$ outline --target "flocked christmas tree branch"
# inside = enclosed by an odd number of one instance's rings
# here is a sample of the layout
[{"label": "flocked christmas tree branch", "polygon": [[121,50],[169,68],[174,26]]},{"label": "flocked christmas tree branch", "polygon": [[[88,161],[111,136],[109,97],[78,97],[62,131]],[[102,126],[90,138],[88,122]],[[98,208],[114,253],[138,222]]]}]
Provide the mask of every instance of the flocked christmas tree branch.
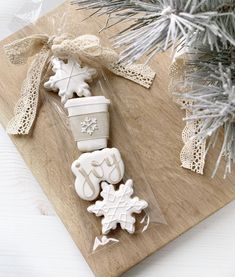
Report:
[{"label": "flocked christmas tree branch", "polygon": [[231,172],[231,166],[235,161],[235,78],[235,61],[234,52],[235,48],[231,47],[231,48],[219,53],[206,51],[203,55],[203,48],[199,55],[201,58],[189,60],[186,74],[184,82],[179,86],[185,87],[186,92],[177,96],[181,98],[189,104],[185,108],[190,111],[190,116],[184,119],[188,121],[196,120],[201,122],[200,132],[196,135],[200,141],[210,138],[208,148],[215,144],[218,136],[218,132],[223,128],[223,143],[213,174],[214,177],[223,156],[226,161],[225,177],[226,174]]},{"label": "flocked christmas tree branch", "polygon": [[[125,21],[127,27],[114,38],[114,45],[121,48],[121,60],[130,63],[147,54],[147,61],[157,53],[173,47],[173,49],[184,49],[187,53],[184,57],[185,66],[179,70],[184,79],[178,82],[176,92],[181,91],[186,92],[178,94],[179,98],[190,104],[185,107],[188,111],[186,119],[187,123],[194,122],[191,126],[199,126],[197,130],[191,131],[191,136],[194,132],[193,141],[197,141],[198,149],[208,140],[208,149],[216,143],[218,132],[222,129],[223,143],[215,168],[213,175],[215,174],[224,155],[226,162],[225,174],[231,171],[231,166],[235,159],[235,72],[235,0],[229,0],[114,0],[76,0],[72,2],[82,9],[89,9],[94,10],[93,14],[108,16],[104,29]],[[186,153],[186,156],[195,157],[190,153]],[[197,144],[192,150],[197,151]],[[203,153],[201,159],[205,158]]]},{"label": "flocked christmas tree branch", "polygon": [[192,45],[199,40],[204,44],[210,45],[210,48],[219,50],[219,44],[227,45],[228,42],[235,45],[235,2],[232,0],[147,0],[122,0],[76,0],[71,2],[77,5],[81,8],[94,9],[96,14],[100,15],[107,14],[108,18],[105,28],[124,21],[128,21],[128,27],[116,36],[114,43],[115,47],[125,47],[121,54],[122,60],[132,62],[138,59],[144,54],[148,54],[150,58],[158,52],[167,50],[171,46],[176,46],[180,39],[187,45]]}]

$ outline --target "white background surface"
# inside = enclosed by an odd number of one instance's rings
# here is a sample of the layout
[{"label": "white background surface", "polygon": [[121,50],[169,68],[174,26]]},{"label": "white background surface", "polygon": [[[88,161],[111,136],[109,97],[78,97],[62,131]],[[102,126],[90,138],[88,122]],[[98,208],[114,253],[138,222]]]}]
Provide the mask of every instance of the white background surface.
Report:
[{"label": "white background surface", "polygon": [[[0,129],[0,277],[83,277],[94,276],[66,230],[56,215],[36,181],[1,126]],[[235,203],[233,202],[222,210],[176,240],[128,272],[125,276],[178,277],[235,277]],[[15,30],[17,26],[9,25],[9,18],[25,4],[30,0],[0,0],[0,36],[1,40]],[[42,7],[45,12],[64,1],[62,0],[45,0]],[[34,4],[41,1],[33,0]]]}]

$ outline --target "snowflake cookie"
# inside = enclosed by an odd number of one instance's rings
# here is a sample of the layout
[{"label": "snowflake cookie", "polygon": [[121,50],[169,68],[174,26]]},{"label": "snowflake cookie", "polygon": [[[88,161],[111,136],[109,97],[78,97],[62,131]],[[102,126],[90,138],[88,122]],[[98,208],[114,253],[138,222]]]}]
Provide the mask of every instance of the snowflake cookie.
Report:
[{"label": "snowflake cookie", "polygon": [[121,184],[118,190],[115,190],[113,185],[111,185],[105,182],[102,182],[102,190],[100,194],[104,200],[95,202],[95,204],[88,207],[88,212],[93,213],[97,216],[105,216],[102,220],[102,233],[105,234],[109,233],[109,231],[117,228],[117,224],[119,223],[122,229],[127,231],[132,234],[135,232],[135,228],[134,224],[136,220],[132,215],[134,213],[139,213],[148,206],[147,202],[136,197],[131,198],[133,191],[133,182],[130,178],[125,184]]},{"label": "snowflake cookie", "polygon": [[55,75],[50,77],[50,79],[43,85],[47,90],[58,91],[61,98],[62,103],[65,103],[68,99],[72,98],[74,93],[76,93],[78,97],[86,96],[91,96],[90,88],[87,82],[91,81],[94,76],[97,73],[95,69],[87,67],[83,67],[77,62],[73,60],[69,59],[66,64],[64,61],[54,57],[51,61],[52,65],[53,65],[52,69]]}]

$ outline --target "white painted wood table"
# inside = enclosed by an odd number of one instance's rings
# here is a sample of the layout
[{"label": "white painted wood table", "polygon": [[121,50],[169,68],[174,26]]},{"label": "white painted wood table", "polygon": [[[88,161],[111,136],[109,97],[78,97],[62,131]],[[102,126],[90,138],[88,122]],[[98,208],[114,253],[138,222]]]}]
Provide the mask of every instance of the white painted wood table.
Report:
[{"label": "white painted wood table", "polygon": [[[1,126],[0,128],[0,277],[86,277],[93,275],[81,254],[75,245],[34,178]],[[235,277],[235,203],[233,202],[222,210],[176,240],[157,253],[156,253],[128,272],[125,276],[172,277]],[[10,24],[9,18],[19,10],[25,11],[25,4],[33,3],[34,5],[41,2],[42,14],[63,2],[62,0],[10,0],[6,1],[0,0],[0,40],[20,28],[15,24]]]}]

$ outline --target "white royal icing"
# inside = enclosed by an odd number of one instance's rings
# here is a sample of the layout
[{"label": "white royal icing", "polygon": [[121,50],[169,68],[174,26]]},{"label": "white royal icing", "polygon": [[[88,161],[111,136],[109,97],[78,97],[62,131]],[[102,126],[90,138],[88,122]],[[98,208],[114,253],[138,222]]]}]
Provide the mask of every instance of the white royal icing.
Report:
[{"label": "white royal icing", "polygon": [[88,207],[88,211],[92,213],[96,214],[96,216],[103,216],[102,223],[102,233],[105,234],[109,233],[112,230],[117,228],[117,224],[121,224],[120,225],[122,229],[127,231],[132,234],[135,232],[135,217],[131,214],[135,213],[139,214],[143,209],[147,208],[148,204],[145,200],[141,200],[137,197],[131,197],[133,194],[133,182],[130,178],[125,184],[121,184],[118,190],[115,190],[114,186],[109,184],[105,182],[102,182],[102,188],[101,195],[103,199],[102,201],[96,201],[95,204]]},{"label": "white royal icing", "polygon": [[51,61],[52,65],[53,65],[52,69],[55,75],[51,76],[49,80],[43,85],[47,90],[58,91],[61,98],[62,103],[65,103],[68,99],[72,98],[74,93],[76,93],[78,97],[86,96],[91,96],[90,88],[87,82],[91,81],[94,75],[96,75],[96,70],[92,68],[86,67],[88,66],[82,67],[77,61],[69,59],[67,63],[55,57]]},{"label": "white royal icing", "polygon": [[120,152],[115,148],[105,148],[105,149],[91,153],[85,153],[80,156],[72,165],[72,171],[76,177],[75,184],[75,188],[77,193],[82,199],[90,201],[94,200],[98,197],[100,190],[100,182],[105,181],[111,184],[117,184],[123,179],[124,173],[124,164],[121,157]]}]

